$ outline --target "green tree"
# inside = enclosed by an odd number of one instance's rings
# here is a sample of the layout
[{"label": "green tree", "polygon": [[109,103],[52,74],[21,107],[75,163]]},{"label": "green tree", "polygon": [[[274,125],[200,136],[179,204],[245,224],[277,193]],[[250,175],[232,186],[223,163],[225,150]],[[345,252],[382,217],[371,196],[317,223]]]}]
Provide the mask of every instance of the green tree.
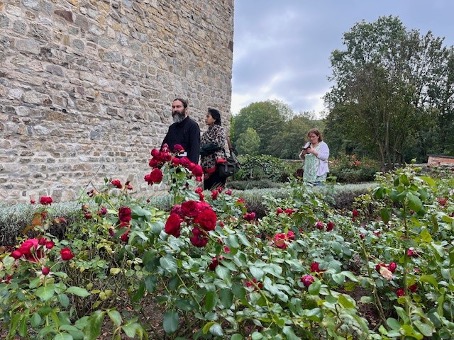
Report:
[{"label": "green tree", "polygon": [[261,140],[259,136],[256,131],[252,128],[247,128],[245,132],[241,133],[237,141],[237,149],[240,154],[259,155]]},{"label": "green tree", "polygon": [[233,143],[239,148],[238,142],[242,134],[245,133],[248,128],[254,129],[260,138],[260,143],[259,150],[260,154],[267,154],[279,157],[279,155],[274,154],[274,148],[272,144],[272,139],[275,134],[280,135],[284,126],[284,122],[292,116],[293,114],[292,110],[285,104],[278,101],[271,100],[267,101],[253,103],[246,107],[240,110],[239,114],[234,117],[233,132]]},{"label": "green tree", "polygon": [[447,104],[446,99],[452,97],[452,81],[449,77],[449,62],[453,52],[442,46],[443,39],[434,37],[430,32],[421,37],[417,30],[407,31],[399,19],[391,16],[379,18],[375,23],[362,22],[357,24],[348,32],[344,34],[344,43],[346,47],[345,51],[336,50],[330,55],[333,72],[331,79],[335,84],[325,98],[330,108],[327,123],[327,138],[334,142],[333,151],[337,152],[342,148],[361,149],[378,158],[384,164],[393,164],[415,156],[409,154],[405,151],[421,145],[420,155],[424,154],[427,150],[423,132],[432,122],[437,122],[441,112],[452,112],[452,105]]}]

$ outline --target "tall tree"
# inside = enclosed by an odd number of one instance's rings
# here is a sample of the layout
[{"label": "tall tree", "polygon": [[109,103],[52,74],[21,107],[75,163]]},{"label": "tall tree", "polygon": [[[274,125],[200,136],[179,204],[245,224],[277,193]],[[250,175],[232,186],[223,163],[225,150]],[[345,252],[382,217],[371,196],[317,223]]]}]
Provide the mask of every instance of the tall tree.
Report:
[{"label": "tall tree", "polygon": [[270,101],[256,102],[240,110],[239,114],[234,117],[233,132],[233,143],[236,145],[239,138],[248,128],[254,129],[260,138],[260,142],[259,153],[273,155],[272,137],[276,134],[280,134],[282,130],[285,121],[292,112],[288,107],[288,106],[279,101],[269,100]]},{"label": "tall tree", "polygon": [[256,131],[252,128],[247,128],[245,132],[241,133],[238,139],[237,144],[237,149],[240,154],[256,155],[260,155],[260,138]]},{"label": "tall tree", "polygon": [[448,98],[452,98],[452,79],[447,76],[451,51],[442,45],[443,39],[434,37],[430,32],[423,36],[414,30],[408,32],[399,19],[391,16],[379,18],[375,23],[360,22],[344,35],[344,44],[347,50],[332,52],[331,59],[333,73],[331,79],[335,84],[325,98],[330,108],[327,123],[327,135],[342,144],[347,141],[369,151],[373,155],[377,155],[383,164],[393,164],[404,160],[406,148],[417,142],[412,136],[420,134],[430,121],[437,120],[436,114],[440,113]]}]

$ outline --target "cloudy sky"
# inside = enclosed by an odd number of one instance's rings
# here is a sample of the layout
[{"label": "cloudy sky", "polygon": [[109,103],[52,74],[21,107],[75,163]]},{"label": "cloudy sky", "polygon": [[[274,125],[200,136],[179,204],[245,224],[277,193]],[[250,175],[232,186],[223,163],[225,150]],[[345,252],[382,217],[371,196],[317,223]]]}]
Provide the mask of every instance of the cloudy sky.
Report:
[{"label": "cloudy sky", "polygon": [[408,30],[415,29],[424,34],[430,30],[437,37],[445,37],[445,45],[454,45],[454,0],[235,0],[232,106],[231,110],[234,115],[251,103],[271,99],[278,99],[289,105],[295,112],[312,111],[317,114],[324,109],[322,97],[331,86],[327,78],[331,73],[329,57],[334,49],[344,49],[342,43],[343,33],[350,31],[354,24],[361,21],[374,22],[381,16],[393,15],[399,17]]}]

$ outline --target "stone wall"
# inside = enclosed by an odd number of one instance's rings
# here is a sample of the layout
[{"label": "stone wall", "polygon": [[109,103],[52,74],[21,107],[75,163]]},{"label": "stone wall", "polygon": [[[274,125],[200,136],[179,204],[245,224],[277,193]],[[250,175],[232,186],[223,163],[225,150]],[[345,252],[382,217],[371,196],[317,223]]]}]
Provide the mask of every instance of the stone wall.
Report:
[{"label": "stone wall", "polygon": [[233,43],[233,0],[14,0],[0,1],[0,203],[28,202],[31,196],[36,199],[41,195],[51,195],[56,202],[75,199],[93,185],[97,186],[103,183],[103,178],[118,178],[123,182],[130,179],[137,190],[154,192],[152,188],[147,188],[142,177],[149,171],[148,162],[151,148],[159,146],[171,120],[170,107],[172,99],[180,96],[189,99],[191,116],[205,129],[204,118],[208,107],[219,108],[225,121],[229,122],[230,110]]}]

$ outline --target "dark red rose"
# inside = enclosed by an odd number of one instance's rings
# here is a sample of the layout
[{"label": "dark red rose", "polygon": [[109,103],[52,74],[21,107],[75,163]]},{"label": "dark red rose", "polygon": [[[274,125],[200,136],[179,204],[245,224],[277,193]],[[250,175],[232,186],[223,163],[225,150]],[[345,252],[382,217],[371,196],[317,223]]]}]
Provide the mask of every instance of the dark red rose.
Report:
[{"label": "dark red rose", "polygon": [[198,214],[194,219],[194,223],[198,224],[202,229],[209,231],[214,230],[216,226],[217,217],[215,212],[210,208],[208,209],[204,209],[198,213]]},{"label": "dark red rose", "polygon": [[188,200],[190,201],[186,201],[181,204],[181,211],[183,216],[187,217],[192,218],[198,215],[200,210],[199,206],[199,202],[192,200]]},{"label": "dark red rose", "polygon": [[146,181],[150,184],[156,183],[160,183],[161,182],[163,178],[163,174],[161,170],[158,168],[154,168],[150,173],[150,174],[145,176],[145,181]]},{"label": "dark red rose", "polygon": [[396,290],[396,293],[397,297],[400,297],[405,295],[405,290],[402,288],[400,288]]},{"label": "dark red rose", "polygon": [[276,215],[278,215],[285,212],[284,211],[282,208],[278,207],[276,210]]},{"label": "dark red rose", "polygon": [[293,240],[295,239],[295,235],[293,231],[288,231],[287,234],[287,239],[289,240]]},{"label": "dark red rose", "polygon": [[52,241],[47,241],[45,245],[46,248],[48,249],[52,249],[54,247],[55,243]]},{"label": "dark red rose", "polygon": [[99,211],[98,210],[98,215],[101,216],[106,215],[107,213],[107,209],[105,207],[101,207]]},{"label": "dark red rose", "polygon": [[154,157],[158,157],[160,153],[160,150],[159,150],[155,148],[151,150],[151,155]]},{"label": "dark red rose", "polygon": [[245,214],[244,213],[243,218],[248,221],[252,221],[255,220],[256,216],[255,212],[250,212]]},{"label": "dark red rose", "polygon": [[415,252],[414,248],[409,248],[406,253],[408,257],[418,257],[418,255],[416,251]]},{"label": "dark red rose", "polygon": [[119,189],[123,188],[122,187],[121,181],[118,179],[113,179],[111,182],[111,184],[115,187]]},{"label": "dark red rose", "polygon": [[261,281],[257,281],[256,277],[255,279],[254,277],[253,280],[247,281],[245,283],[246,287],[250,288],[259,289],[263,289],[263,283]]},{"label": "dark red rose", "polygon": [[332,231],[334,228],[335,224],[333,222],[329,221],[327,224],[326,231]]},{"label": "dark red rose", "polygon": [[219,260],[221,260],[217,257],[213,257],[211,262],[208,267],[210,269],[208,270],[214,271],[217,266],[219,265]]},{"label": "dark red rose", "polygon": [[218,198],[219,192],[218,190],[212,190],[211,193],[211,197],[214,201],[215,200]]},{"label": "dark red rose", "polygon": [[203,170],[201,166],[197,164],[191,169],[193,175],[197,177],[201,177],[203,174]]},{"label": "dark red rose", "polygon": [[184,152],[184,150],[183,146],[179,144],[175,144],[174,147],[174,151],[175,153],[179,153]]},{"label": "dark red rose", "polygon": [[127,181],[125,184],[125,188],[128,190],[133,190],[133,187],[130,183],[130,181]]},{"label": "dark red rose", "polygon": [[232,195],[232,190],[231,189],[227,189],[225,192],[226,195]]},{"label": "dark red rose", "polygon": [[311,263],[310,268],[311,272],[315,272],[317,273],[321,272],[321,271],[319,267],[319,263],[315,261]]},{"label": "dark red rose", "polygon": [[42,274],[46,276],[47,275],[50,273],[50,268],[48,267],[43,267],[42,270]]},{"label": "dark red rose", "polygon": [[352,217],[355,218],[359,216],[359,214],[358,210],[354,209],[352,211]]},{"label": "dark red rose", "polygon": [[324,229],[324,223],[321,221],[317,221],[315,226],[316,226],[317,229],[322,230]]},{"label": "dark red rose", "polygon": [[49,196],[43,196],[41,197],[40,198],[40,203],[43,205],[51,205],[51,204],[53,201],[51,197]]},{"label": "dark red rose", "polygon": [[158,158],[151,158],[149,162],[149,166],[152,168],[156,168],[159,167],[160,161]]},{"label": "dark red rose", "polygon": [[165,225],[165,229],[164,229],[166,233],[178,238],[180,236],[181,228],[181,224],[182,220],[180,216],[176,213],[171,213],[168,218]]},{"label": "dark red rose", "polygon": [[92,214],[90,212],[86,212],[84,215],[85,219],[91,219],[92,218]]},{"label": "dark red rose", "polygon": [[437,200],[439,204],[439,205],[444,206],[447,204],[448,199],[444,197],[438,197]]},{"label": "dark red rose", "polygon": [[38,239],[38,244],[41,245],[45,245],[47,241],[47,239],[43,237],[42,237]]},{"label": "dark red rose", "polygon": [[130,222],[132,217],[131,216],[131,209],[128,207],[121,207],[120,206],[118,215],[119,217],[119,221],[124,223],[128,223]]},{"label": "dark red rose", "polygon": [[70,260],[75,256],[69,248],[64,248],[62,249],[61,249],[60,253],[62,260],[66,261]]},{"label": "dark red rose", "polygon": [[192,231],[192,236],[190,237],[190,241],[194,246],[199,247],[205,247],[208,242],[208,239],[206,235],[198,228],[193,228]]},{"label": "dark red rose", "polygon": [[288,208],[284,210],[285,213],[290,216],[295,212],[295,210],[291,208]]},{"label": "dark red rose", "polygon": [[120,239],[124,242],[128,242],[129,238],[129,230],[126,231],[126,232],[121,235]]},{"label": "dark red rose", "polygon": [[180,165],[180,158],[177,157],[173,157],[171,161],[172,166],[176,167]]},{"label": "dark red rose", "polygon": [[304,285],[305,287],[309,287],[315,280],[313,276],[311,275],[305,275],[303,276],[302,276],[300,280]]},{"label": "dark red rose", "polygon": [[32,205],[36,203],[36,201],[32,198],[30,198],[30,204],[32,204]]},{"label": "dark red rose", "polygon": [[392,262],[387,266],[389,270],[393,273],[395,272],[397,268],[397,264],[394,262]]},{"label": "dark red rose", "polygon": [[25,241],[20,245],[19,250],[22,254],[27,256],[32,254],[32,252],[36,252],[39,243],[37,239],[33,238],[34,239],[29,239]]},{"label": "dark red rose", "polygon": [[287,239],[286,234],[282,233],[277,233],[274,237],[273,239],[275,246],[281,249],[286,249],[288,245],[286,241]]}]

